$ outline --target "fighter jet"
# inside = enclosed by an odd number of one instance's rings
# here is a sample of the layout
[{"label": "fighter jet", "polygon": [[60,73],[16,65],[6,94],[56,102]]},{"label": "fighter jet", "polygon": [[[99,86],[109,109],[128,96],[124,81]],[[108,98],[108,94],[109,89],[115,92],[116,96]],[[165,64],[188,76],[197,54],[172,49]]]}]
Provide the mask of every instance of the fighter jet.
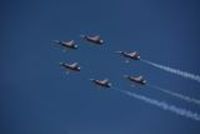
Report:
[{"label": "fighter jet", "polygon": [[144,76],[132,76],[124,75],[124,77],[128,79],[128,80],[133,82],[137,84],[144,85],[148,82],[142,77]]},{"label": "fighter jet", "polygon": [[64,41],[54,40],[55,43],[63,47],[64,48],[66,49],[64,50],[69,49],[77,49],[78,47],[78,46],[75,42],[74,40],[66,41]]},{"label": "fighter jet", "polygon": [[[138,54],[139,53],[135,51],[133,52],[128,52],[120,51],[116,51],[116,53],[118,53],[125,57],[126,58],[128,58],[134,60],[140,60],[141,58],[142,57]],[[126,60],[127,63],[129,63],[129,60]]]},{"label": "fighter jet", "polygon": [[99,86],[107,88],[111,88],[112,84],[110,83],[108,79],[101,80],[91,79],[90,79],[93,83]]},{"label": "fighter jet", "polygon": [[82,38],[89,42],[99,45],[103,45],[104,44],[104,40],[100,37],[100,35],[91,36],[87,35],[81,35]]},{"label": "fighter jet", "polygon": [[68,75],[69,71],[80,72],[81,68],[78,64],[78,63],[75,62],[71,64],[61,62],[60,65],[61,66],[65,69],[66,69],[66,72]]}]

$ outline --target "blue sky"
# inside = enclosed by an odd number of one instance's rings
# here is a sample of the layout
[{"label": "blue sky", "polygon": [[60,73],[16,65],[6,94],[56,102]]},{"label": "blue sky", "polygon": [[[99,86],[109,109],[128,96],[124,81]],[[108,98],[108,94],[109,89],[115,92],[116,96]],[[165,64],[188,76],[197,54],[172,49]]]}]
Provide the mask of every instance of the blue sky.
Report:
[{"label": "blue sky", "polygon": [[[111,52],[118,50],[135,50],[139,52],[143,58],[162,64],[197,74],[200,74],[199,51],[200,36],[199,2],[196,0],[171,0],[167,1],[161,0],[114,0],[107,1],[87,0],[83,1],[79,0],[37,0],[33,1],[29,0],[8,1],[2,0],[0,3],[1,34],[0,61],[0,100],[1,104],[0,117],[0,132],[6,134],[46,134],[125,134],[139,133],[144,134],[167,134],[171,133],[196,134],[200,133],[199,122],[188,119],[160,109],[129,97],[112,90],[101,91],[87,80],[92,77],[101,79],[108,78],[116,85],[122,89],[130,90],[143,95],[165,101],[169,103],[195,111],[200,113],[200,108],[194,104],[189,104],[146,87],[141,90],[130,88],[128,83],[122,78],[123,74],[143,74],[148,81],[155,85],[191,96],[199,98],[200,89],[200,85],[196,82],[172,75],[152,67],[140,62],[133,62],[130,64],[125,64],[123,58]],[[73,39],[77,41],[80,47],[77,51],[71,51],[68,53],[64,53],[59,49],[53,47],[51,41],[55,39],[63,40]],[[79,36],[81,34],[100,34],[106,41],[105,46],[99,47],[95,47],[81,42]],[[58,65],[59,61],[79,62],[83,68],[80,74],[71,74],[67,77]]]}]

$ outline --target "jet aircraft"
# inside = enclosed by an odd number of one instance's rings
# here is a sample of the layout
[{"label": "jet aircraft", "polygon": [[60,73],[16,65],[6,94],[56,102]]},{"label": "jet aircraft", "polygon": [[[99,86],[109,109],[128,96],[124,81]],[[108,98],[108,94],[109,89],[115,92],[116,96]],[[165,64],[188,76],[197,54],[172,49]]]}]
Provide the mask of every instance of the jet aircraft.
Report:
[{"label": "jet aircraft", "polygon": [[111,82],[110,83],[108,79],[101,80],[91,79],[90,79],[93,83],[99,86],[107,88],[111,88],[112,85]]},{"label": "jet aircraft", "polygon": [[65,69],[66,69],[67,73],[69,73],[69,71],[80,72],[81,68],[78,64],[78,63],[75,62],[71,64],[67,63],[65,63],[61,62],[60,65],[61,66]]},{"label": "jet aircraft", "polygon": [[[128,52],[120,51],[116,51],[116,53],[118,53],[125,57],[126,58],[134,60],[140,60],[141,58],[142,57],[138,54],[139,53],[135,51],[133,52]],[[129,63],[129,60],[126,60],[127,63]]]},{"label": "jet aircraft", "polygon": [[136,83],[134,84],[144,85],[148,82],[142,77],[144,76],[132,76],[124,75],[124,77],[128,79],[130,81]]},{"label": "jet aircraft", "polygon": [[76,44],[74,40],[67,41],[63,41],[55,40],[54,42],[59,45],[66,49],[78,49],[78,45]]},{"label": "jet aircraft", "polygon": [[81,35],[82,38],[89,42],[99,45],[103,45],[104,44],[104,40],[99,36],[101,35],[96,35],[92,36],[88,35]]}]

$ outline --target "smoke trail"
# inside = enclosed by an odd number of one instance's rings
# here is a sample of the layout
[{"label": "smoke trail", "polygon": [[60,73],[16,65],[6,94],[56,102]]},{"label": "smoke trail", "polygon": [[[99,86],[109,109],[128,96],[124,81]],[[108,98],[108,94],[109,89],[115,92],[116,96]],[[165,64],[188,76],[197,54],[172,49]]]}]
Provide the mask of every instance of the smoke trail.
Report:
[{"label": "smoke trail", "polygon": [[162,92],[170,95],[178,98],[190,103],[194,103],[195,104],[200,105],[200,100],[193,98],[192,98],[188,96],[183,95],[179,93],[175,93],[175,92],[164,89],[157,86],[155,86],[147,85],[152,88],[153,88]]},{"label": "smoke trail", "polygon": [[114,89],[129,96],[134,97],[136,99],[141,100],[145,102],[158,107],[164,110],[173,112],[174,113],[178,115],[192,119],[198,121],[200,121],[200,115],[197,113],[193,113],[193,112],[182,108],[176,107],[177,106],[167,104],[166,102],[160,101],[153,99],[137,94],[135,94],[135,93],[124,90],[123,90],[116,88],[112,88]]},{"label": "smoke trail", "polygon": [[155,63],[147,60],[141,59],[141,61],[150,65],[152,65],[152,66],[166,71],[180,76],[193,80],[194,80],[200,83],[200,76],[198,75],[193,74],[183,71],[169,67],[158,64]]}]

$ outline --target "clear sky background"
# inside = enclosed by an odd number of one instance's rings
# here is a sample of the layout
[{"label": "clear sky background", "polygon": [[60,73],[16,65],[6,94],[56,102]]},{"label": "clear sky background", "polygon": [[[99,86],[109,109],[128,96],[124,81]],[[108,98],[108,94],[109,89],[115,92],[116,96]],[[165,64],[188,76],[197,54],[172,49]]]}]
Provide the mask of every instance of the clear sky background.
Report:
[{"label": "clear sky background", "polygon": [[[108,0],[12,0],[0,0],[0,41],[0,110],[0,133],[5,134],[170,134],[174,133],[183,134],[200,134],[200,122],[194,121],[163,110],[112,90],[103,91],[96,87],[87,80],[90,78],[109,78],[114,84],[122,89],[129,90],[143,95],[170,103],[200,113],[200,107],[195,105],[184,102],[144,86],[143,90],[130,88],[129,83],[122,78],[123,74],[140,74],[144,75],[148,82],[161,87],[193,97],[200,98],[200,84],[194,81],[188,80],[159,70],[140,62],[133,62],[130,64],[125,64],[124,59],[112,52],[118,50],[135,50],[139,52],[143,58],[162,64],[197,74],[200,74],[200,65],[199,61],[200,53],[200,12],[198,0]],[[55,39],[64,40],[75,39],[80,47],[77,51],[71,51],[67,53],[63,53],[61,49],[53,47],[51,41]],[[106,41],[105,46],[99,47],[92,46],[82,42],[79,37],[80,34],[100,34]],[[80,74],[71,74],[67,76],[58,65],[59,61],[79,62],[83,69]]]}]

